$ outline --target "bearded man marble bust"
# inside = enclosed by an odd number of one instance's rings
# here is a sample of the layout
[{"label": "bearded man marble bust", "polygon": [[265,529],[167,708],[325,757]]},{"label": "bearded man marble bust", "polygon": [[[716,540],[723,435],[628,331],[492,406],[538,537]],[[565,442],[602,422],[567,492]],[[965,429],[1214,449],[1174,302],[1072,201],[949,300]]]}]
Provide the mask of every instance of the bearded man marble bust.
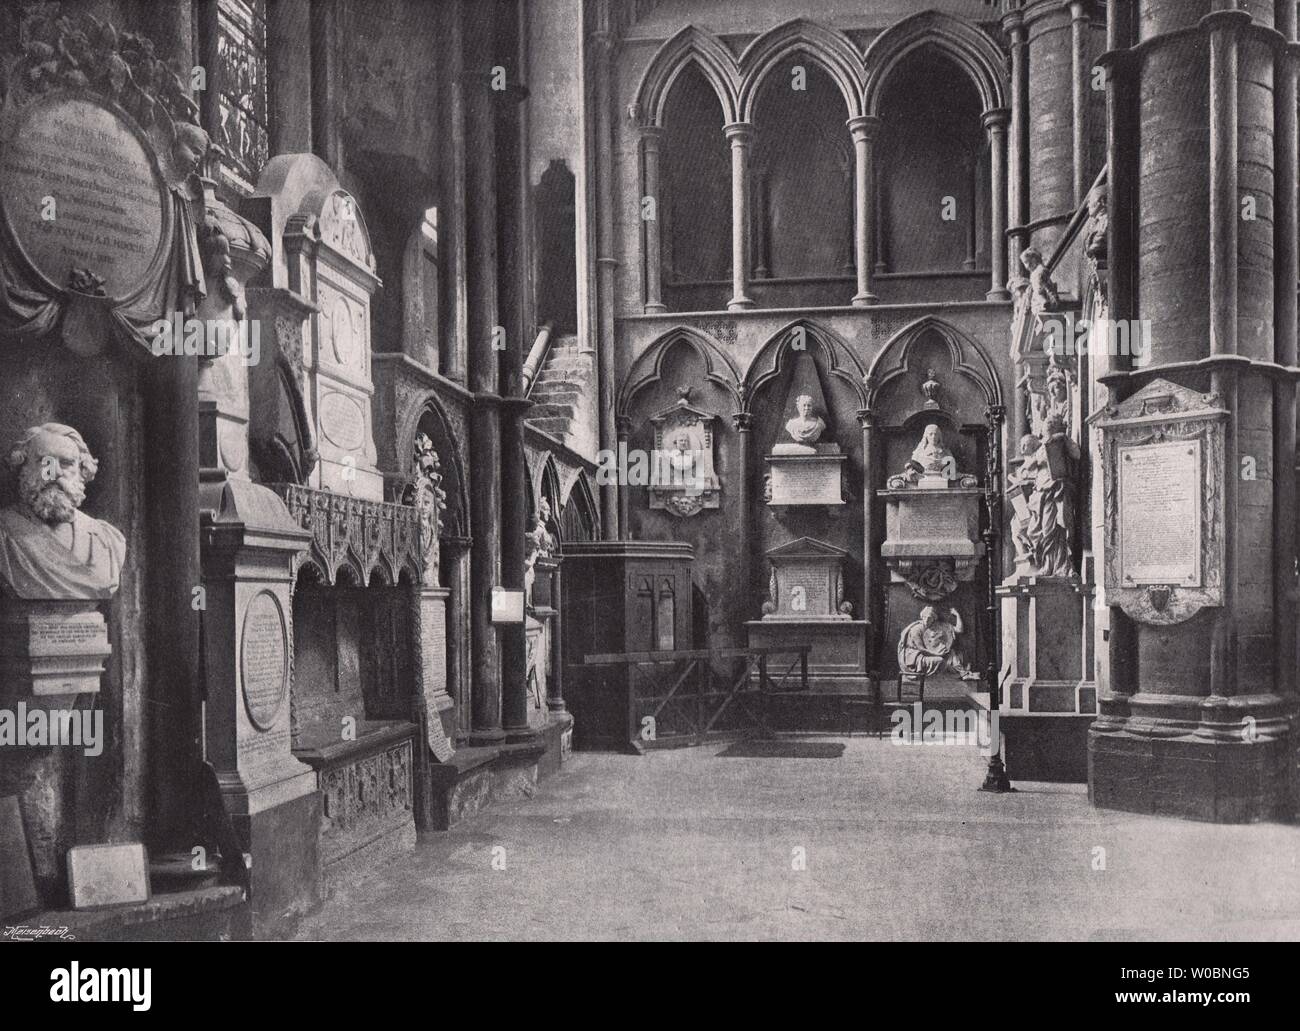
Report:
[{"label": "bearded man marble bust", "polygon": [[14,475],[17,501],[0,510],[0,590],[22,600],[96,600],[110,598],[118,589],[126,549],[123,534],[111,524],[78,511],[85,498],[85,487],[94,477],[99,466],[78,431],[63,424],[47,423],[29,428],[11,447],[6,463]]}]

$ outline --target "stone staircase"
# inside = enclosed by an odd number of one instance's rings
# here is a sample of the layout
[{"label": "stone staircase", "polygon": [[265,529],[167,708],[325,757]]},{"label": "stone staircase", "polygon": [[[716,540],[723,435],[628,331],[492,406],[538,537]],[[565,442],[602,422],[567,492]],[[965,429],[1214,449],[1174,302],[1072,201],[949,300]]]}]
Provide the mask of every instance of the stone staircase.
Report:
[{"label": "stone staircase", "polygon": [[592,355],[579,352],[577,336],[564,336],[556,339],[538,376],[531,387],[529,397],[534,403],[526,417],[528,424],[566,443],[570,442],[576,420],[581,418],[581,409],[590,403],[590,392],[594,383],[592,363]]}]

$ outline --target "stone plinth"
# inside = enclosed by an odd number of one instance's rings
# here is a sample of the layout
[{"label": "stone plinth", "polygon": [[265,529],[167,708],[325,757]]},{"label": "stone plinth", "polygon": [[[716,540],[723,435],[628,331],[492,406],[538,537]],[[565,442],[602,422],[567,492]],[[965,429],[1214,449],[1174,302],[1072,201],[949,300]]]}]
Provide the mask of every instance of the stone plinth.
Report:
[{"label": "stone plinth", "polygon": [[866,676],[867,621],[852,619],[851,606],[844,598],[843,565],[850,557],[846,551],[810,538],[802,538],[768,550],[767,556],[771,566],[768,601],[764,603],[764,618],[745,623],[749,647],[786,647],[811,645],[808,664],[810,690],[839,691],[862,686]]},{"label": "stone plinth", "polygon": [[1002,615],[1004,677],[1003,709],[1040,713],[1096,714],[1096,685],[1088,676],[1087,656],[1091,645],[1091,589],[1074,578],[1028,577],[1008,581],[998,588]]},{"label": "stone plinth", "polygon": [[881,547],[881,555],[890,569],[895,581],[911,579],[915,572],[941,560],[951,560],[958,581],[971,581],[984,548],[979,539],[979,514],[983,491],[977,487],[950,487],[887,488],[876,493],[886,503],[886,538]]},{"label": "stone plinth", "polygon": [[[805,619],[770,617],[746,622],[747,642],[749,647],[787,647],[811,645],[808,663],[809,690],[819,692],[838,693],[865,688],[867,672],[867,621],[845,618]],[[774,678],[788,661],[777,656],[769,666],[769,676]],[[787,686],[792,689],[794,684],[792,680]]]},{"label": "stone plinth", "polygon": [[28,695],[71,695],[99,692],[106,661],[112,651],[104,618],[94,601],[27,601],[6,597],[0,604],[0,690],[7,698]]},{"label": "stone plinth", "polygon": [[290,695],[293,672],[292,587],[297,555],[308,546],[311,535],[293,520],[280,498],[263,486],[236,479],[201,486],[201,541],[206,608],[204,624],[208,662],[208,696],[205,710],[207,758],[216,772],[222,798],[246,853],[252,856],[251,877],[254,921],[259,930],[276,924],[287,910],[313,905],[318,892],[318,811],[315,774],[293,756]]},{"label": "stone plinth", "polygon": [[848,456],[839,453],[795,454],[782,455],[774,453],[766,458],[770,479],[768,505],[775,506],[841,505],[845,504],[843,468]]}]

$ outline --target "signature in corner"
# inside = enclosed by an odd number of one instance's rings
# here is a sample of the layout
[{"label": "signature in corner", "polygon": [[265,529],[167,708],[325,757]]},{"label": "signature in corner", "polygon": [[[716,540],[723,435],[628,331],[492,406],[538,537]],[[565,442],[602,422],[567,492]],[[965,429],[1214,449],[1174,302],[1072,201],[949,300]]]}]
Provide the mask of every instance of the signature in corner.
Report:
[{"label": "signature in corner", "polygon": [[43,926],[32,927],[25,925],[6,925],[3,929],[3,937],[18,940],[37,940],[44,937],[57,937],[72,941],[76,940],[75,935],[71,934],[68,927],[64,926],[55,927]]}]

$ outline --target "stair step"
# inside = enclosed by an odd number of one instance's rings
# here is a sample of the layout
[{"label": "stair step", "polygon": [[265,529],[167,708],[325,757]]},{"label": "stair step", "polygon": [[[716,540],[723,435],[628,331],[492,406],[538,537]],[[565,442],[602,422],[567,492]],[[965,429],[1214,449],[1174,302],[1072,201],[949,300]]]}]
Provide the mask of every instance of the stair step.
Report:
[{"label": "stair step", "polygon": [[539,430],[559,439],[563,439],[568,435],[571,424],[571,420],[555,418],[529,418],[527,422]]},{"label": "stair step", "polygon": [[572,405],[556,404],[549,404],[543,403],[534,406],[531,411],[534,418],[546,418],[551,417],[572,420],[574,415],[574,409]]},{"label": "stair step", "polygon": [[566,388],[558,387],[535,389],[532,394],[534,401],[540,403],[560,403],[575,404],[582,396],[583,392],[575,387]]}]

